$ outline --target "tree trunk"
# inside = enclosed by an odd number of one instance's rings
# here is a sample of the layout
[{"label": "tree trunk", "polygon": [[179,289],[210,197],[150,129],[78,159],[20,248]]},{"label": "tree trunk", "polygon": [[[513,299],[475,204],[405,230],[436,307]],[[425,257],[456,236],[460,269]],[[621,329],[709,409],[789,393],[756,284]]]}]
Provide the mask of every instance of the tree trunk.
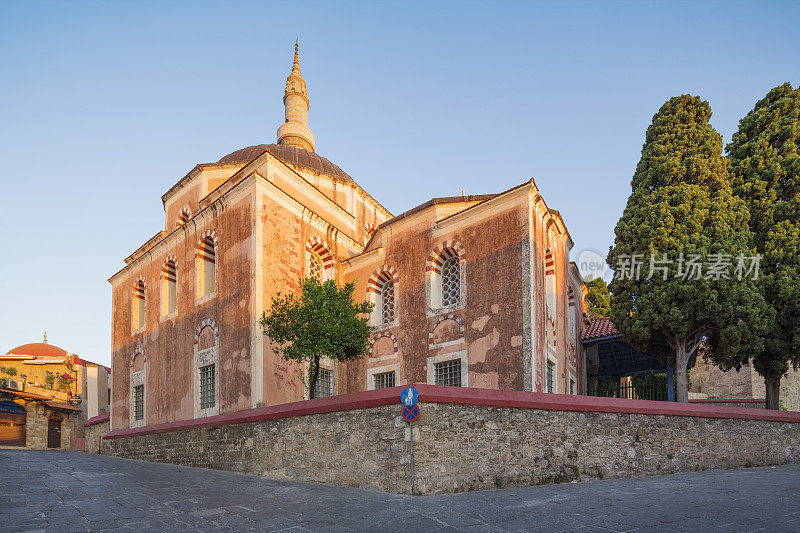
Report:
[{"label": "tree trunk", "polygon": [[765,376],[764,378],[765,382],[766,396],[765,408],[772,410],[780,410],[780,405],[779,401],[780,393],[780,387],[781,375],[775,376]]},{"label": "tree trunk", "polygon": [[309,385],[309,398],[314,400],[315,396],[315,388],[318,377],[319,369],[319,365],[320,357],[316,356],[313,361],[313,371]]},{"label": "tree trunk", "polygon": [[687,351],[686,340],[676,343],[675,355],[676,367],[676,371],[675,378],[676,382],[675,386],[676,390],[676,401],[682,403],[688,403],[687,368],[690,354]]}]

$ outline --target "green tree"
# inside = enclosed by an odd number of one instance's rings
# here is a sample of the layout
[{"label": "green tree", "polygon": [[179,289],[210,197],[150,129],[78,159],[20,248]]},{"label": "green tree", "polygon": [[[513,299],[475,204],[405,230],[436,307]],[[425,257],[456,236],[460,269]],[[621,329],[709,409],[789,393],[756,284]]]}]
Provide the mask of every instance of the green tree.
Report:
[{"label": "green tree", "polygon": [[731,164],[734,193],[745,201],[750,211],[750,229],[754,236],[754,243],[761,258],[758,288],[772,310],[763,349],[753,355],[753,367],[765,380],[767,409],[780,409],[780,381],[792,365],[796,370],[800,364],[800,246],[800,119],[800,88],[794,90],[789,82],[770,90],[739,123],[739,128],[726,148]]},{"label": "green tree", "polygon": [[587,298],[587,302],[595,317],[607,317],[610,311],[611,295],[607,284],[602,278],[598,277],[593,279],[586,283],[588,289]]},{"label": "green tree", "polygon": [[665,358],[674,355],[676,367],[677,401],[688,402],[687,363],[703,343],[710,350],[725,354],[726,367],[740,366],[747,358],[747,354],[761,346],[764,327],[764,304],[752,281],[745,276],[738,280],[729,267],[726,275],[714,274],[706,265],[727,263],[730,268],[733,257],[752,255],[751,238],[748,229],[748,212],[743,201],[732,194],[727,160],[722,154],[722,139],[709,123],[711,109],[707,102],[688,94],[668,100],[656,114],[647,130],[641,158],[631,181],[632,191],[622,216],[615,229],[615,244],[609,251],[608,262],[616,271],[611,286],[611,319],[629,343],[638,349]]},{"label": "green tree", "polygon": [[368,324],[368,318],[359,315],[370,314],[374,305],[368,302],[355,303],[353,297],[355,285],[349,282],[340,288],[331,280],[321,284],[317,278],[310,277],[301,281],[301,294],[299,298],[293,294],[283,295],[279,293],[273,298],[270,311],[262,316],[261,323],[265,335],[276,344],[278,353],[285,359],[308,365],[310,398],[314,398],[315,388],[318,377],[320,359],[324,356],[340,361],[360,359],[368,351],[371,328]]}]

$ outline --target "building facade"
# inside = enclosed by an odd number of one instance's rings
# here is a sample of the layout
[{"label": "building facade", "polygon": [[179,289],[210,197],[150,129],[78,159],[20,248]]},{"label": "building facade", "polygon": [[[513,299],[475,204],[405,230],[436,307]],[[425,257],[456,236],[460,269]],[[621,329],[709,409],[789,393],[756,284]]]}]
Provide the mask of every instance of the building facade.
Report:
[{"label": "building facade", "polygon": [[278,356],[258,325],[274,294],[298,291],[301,277],[356,283],[357,294],[375,303],[370,355],[359,361],[339,364],[323,359],[317,397],[420,381],[463,386],[578,394],[585,385],[581,336],[584,286],[568,255],[573,242],[559,213],[548,207],[532,180],[499,194],[437,198],[395,217],[341,169],[315,152],[315,139],[308,127],[308,93],[296,53],[284,92],[285,121],[278,130],[278,143],[244,147],[213,163],[198,165],[164,194],[165,227],[126,259],[124,268],[112,276],[112,429],[164,423],[295,401],[309,396],[303,368]]},{"label": "building facade", "polygon": [[84,435],[83,425],[88,418],[108,412],[110,397],[110,368],[83,359],[56,346],[44,342],[21,345],[0,356],[0,445],[21,446],[32,448],[57,448],[68,449],[81,448]]}]

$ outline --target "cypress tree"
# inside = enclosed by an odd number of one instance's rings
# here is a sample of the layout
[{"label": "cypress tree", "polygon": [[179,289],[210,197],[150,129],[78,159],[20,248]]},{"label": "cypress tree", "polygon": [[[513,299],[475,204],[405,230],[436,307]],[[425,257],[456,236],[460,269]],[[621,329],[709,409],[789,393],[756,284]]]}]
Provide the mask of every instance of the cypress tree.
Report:
[{"label": "cypress tree", "polygon": [[641,158],[631,181],[632,191],[622,216],[615,229],[616,238],[607,260],[616,272],[611,287],[611,318],[629,343],[638,349],[664,358],[675,356],[677,401],[688,402],[687,366],[702,344],[714,353],[725,353],[725,369],[742,365],[750,350],[761,348],[764,326],[764,303],[749,277],[736,274],[737,261],[752,256],[751,237],[748,228],[748,211],[743,201],[733,195],[726,158],[722,154],[722,139],[709,123],[711,112],[709,104],[697,97],[685,95],[668,100],[656,114],[647,130]]},{"label": "cypress tree", "polygon": [[800,143],[800,88],[794,90],[789,82],[773,89],[740,121],[738,131],[726,148],[731,164],[734,193],[746,202],[751,214],[749,224],[756,248],[762,257],[758,287],[763,297],[772,310],[763,348],[753,356],[753,367],[765,380],[767,409],[779,409],[780,379],[788,372],[790,365],[797,369],[800,362],[800,255],[800,155],[797,150]]}]

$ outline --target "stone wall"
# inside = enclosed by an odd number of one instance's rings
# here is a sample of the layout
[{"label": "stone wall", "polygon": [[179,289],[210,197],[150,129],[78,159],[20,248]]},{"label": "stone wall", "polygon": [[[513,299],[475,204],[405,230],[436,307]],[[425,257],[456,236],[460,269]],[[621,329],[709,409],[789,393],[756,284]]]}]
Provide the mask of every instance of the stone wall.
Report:
[{"label": "stone wall", "polygon": [[27,412],[25,432],[26,430],[26,447],[30,449],[48,449],[48,421],[51,414],[62,417],[61,424],[61,445],[59,449],[74,449],[75,445],[75,425],[78,420],[75,414],[69,414],[62,411],[54,410],[37,403],[32,402],[24,406]]},{"label": "stone wall", "polygon": [[108,413],[93,418],[86,422],[85,427],[85,446],[84,450],[90,453],[102,453],[103,442],[102,437],[110,431],[110,423]]},{"label": "stone wall", "polygon": [[[427,494],[614,477],[630,477],[707,469],[800,462],[800,413],[768,412],[739,407],[723,407],[533,393],[419,385],[422,415],[414,425],[414,461],[416,493]],[[400,387],[257,409],[175,424],[111,432],[104,441],[102,453],[131,458],[251,473],[277,479],[318,482],[403,493],[410,491],[409,427],[400,417],[399,395]]]}]

